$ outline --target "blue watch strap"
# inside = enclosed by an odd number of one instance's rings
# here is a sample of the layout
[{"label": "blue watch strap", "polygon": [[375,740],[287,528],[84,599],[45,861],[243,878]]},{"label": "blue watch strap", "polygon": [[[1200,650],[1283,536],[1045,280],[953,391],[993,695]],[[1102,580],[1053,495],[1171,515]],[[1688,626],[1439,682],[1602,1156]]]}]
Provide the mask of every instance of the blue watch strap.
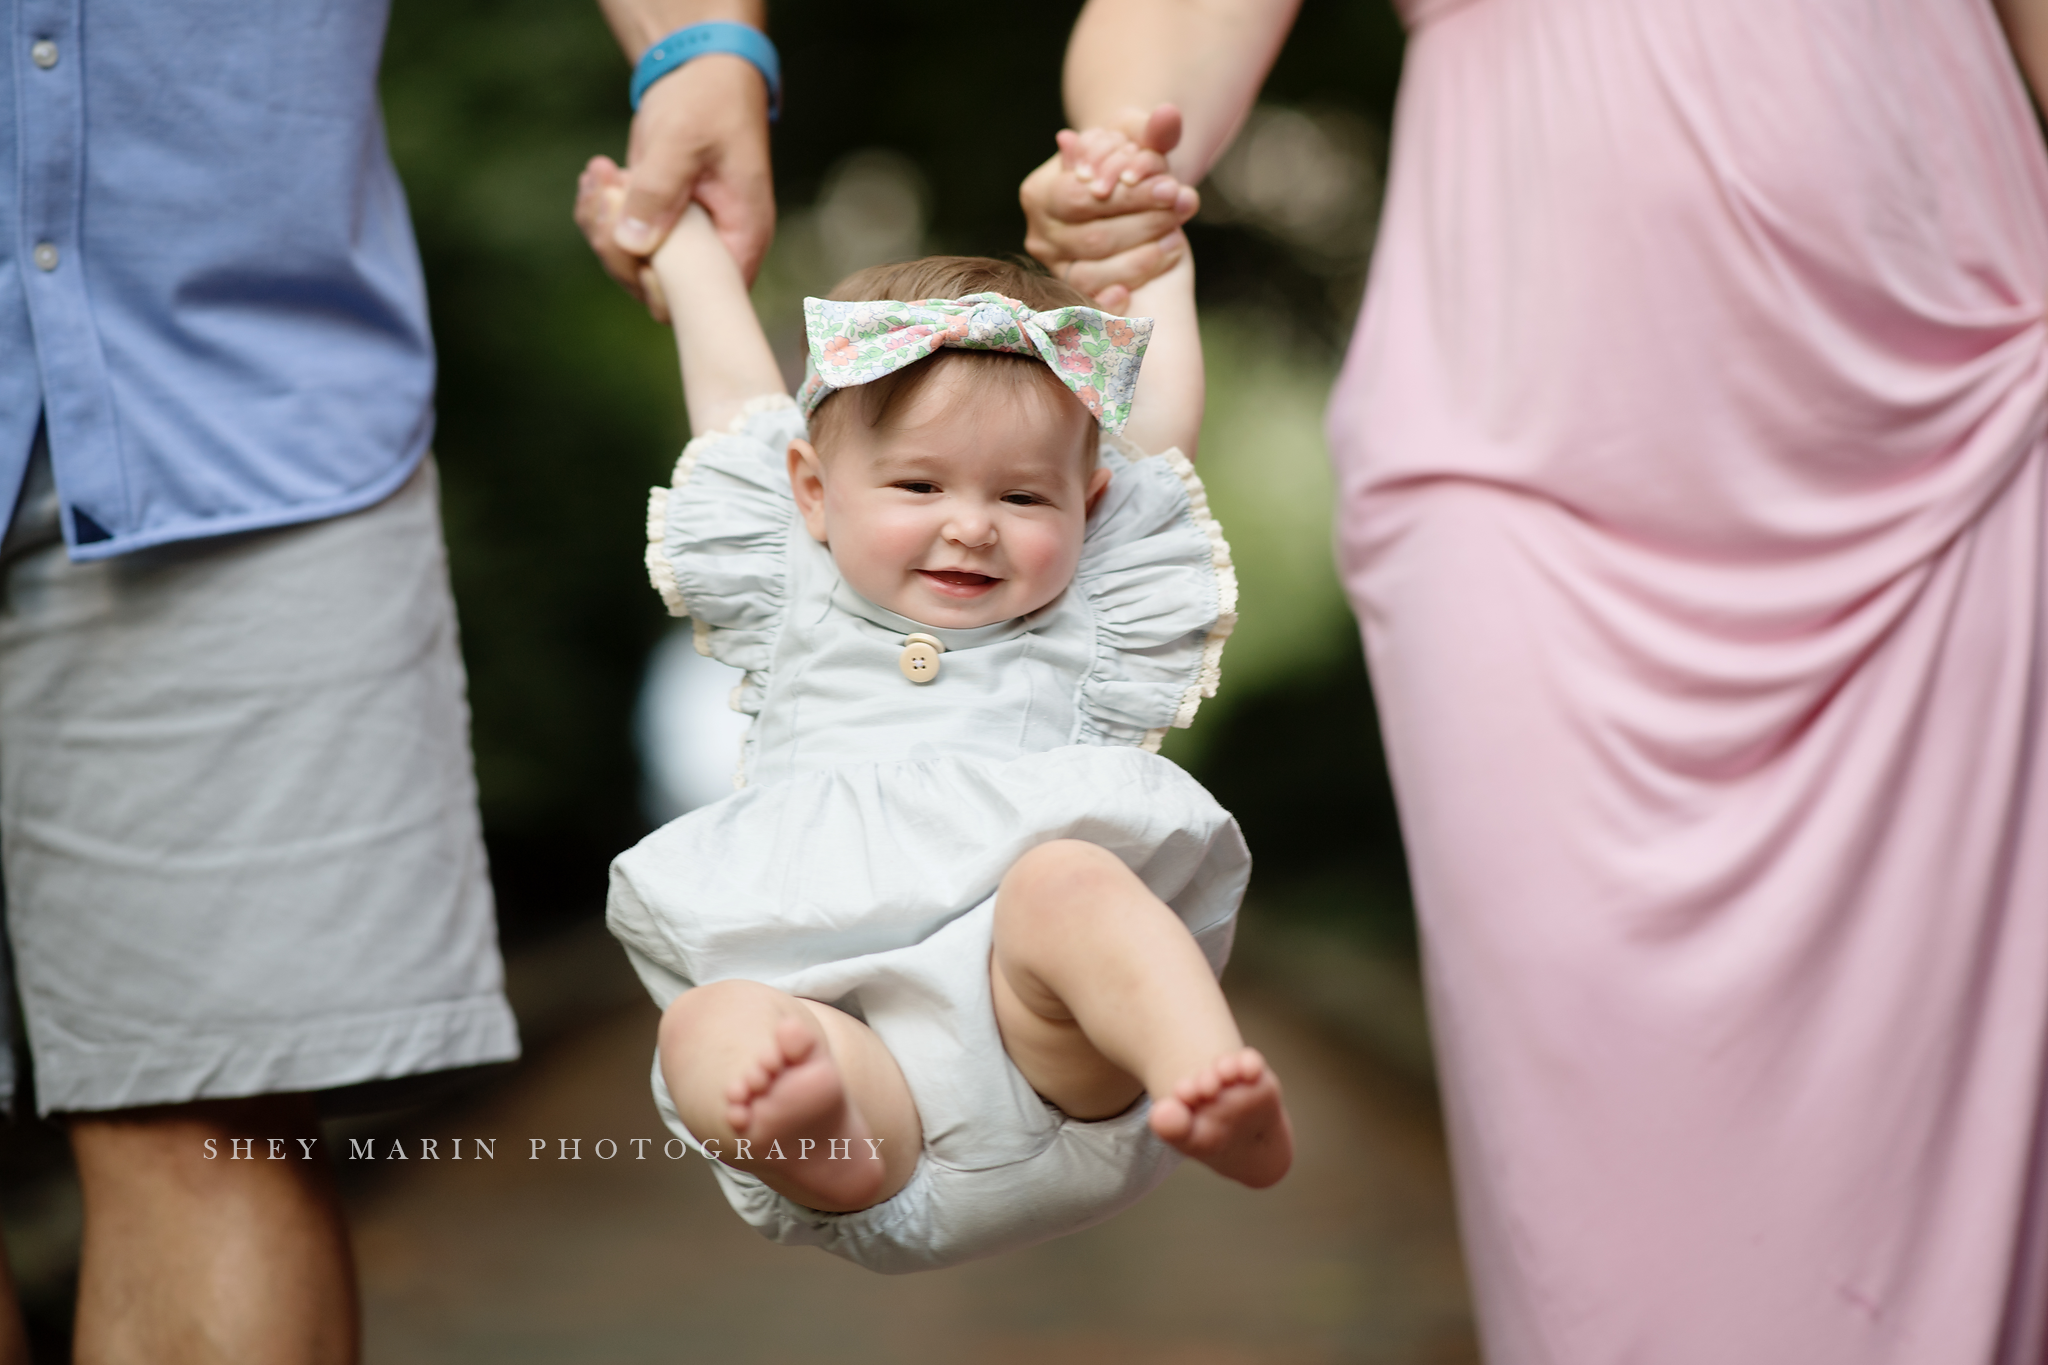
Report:
[{"label": "blue watch strap", "polygon": [[634,71],[629,91],[632,108],[637,110],[647,89],[658,80],[696,57],[717,53],[739,56],[757,68],[766,82],[770,99],[769,119],[773,123],[779,116],[781,100],[780,64],[777,50],[765,34],[749,25],[728,21],[710,21],[687,26],[658,41],[643,54]]}]

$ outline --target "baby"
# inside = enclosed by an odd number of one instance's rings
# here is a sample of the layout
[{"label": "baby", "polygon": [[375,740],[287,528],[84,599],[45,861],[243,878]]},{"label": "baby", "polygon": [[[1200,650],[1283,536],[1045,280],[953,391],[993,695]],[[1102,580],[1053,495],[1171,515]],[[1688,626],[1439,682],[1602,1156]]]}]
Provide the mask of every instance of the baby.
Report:
[{"label": "baby", "polygon": [[[1133,300],[1154,319],[1105,316],[1068,285],[999,261],[943,257],[862,271],[806,308],[813,371],[792,403],[734,264],[701,209],[692,208],[652,262],[677,338],[693,440],[650,512],[650,572],[674,611],[693,617],[700,649],[747,670],[734,704],[753,715],[739,793],[661,829],[615,863],[608,921],[662,1005],[655,1096],[672,1127],[709,1158],[739,1212],[777,1241],[814,1243],[881,1271],[945,1265],[1079,1229],[1136,1201],[1184,1154],[1255,1188],[1286,1174],[1293,1142],[1277,1079],[1242,1039],[1217,983],[1249,864],[1234,823],[1183,771],[1149,751],[1211,691],[1235,593],[1226,548],[1187,461],[1171,450],[1194,448],[1203,379],[1186,262]],[[599,221],[617,210],[617,175],[600,161],[585,174],[578,212]]]}]

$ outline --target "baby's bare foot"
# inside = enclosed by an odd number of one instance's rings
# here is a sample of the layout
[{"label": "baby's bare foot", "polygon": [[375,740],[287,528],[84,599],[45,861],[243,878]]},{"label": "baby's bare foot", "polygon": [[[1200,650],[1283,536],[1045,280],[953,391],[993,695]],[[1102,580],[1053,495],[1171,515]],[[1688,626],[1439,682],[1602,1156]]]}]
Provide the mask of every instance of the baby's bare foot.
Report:
[{"label": "baby's bare foot", "polygon": [[852,1211],[874,1204],[886,1173],[867,1139],[873,1135],[849,1097],[839,1071],[815,1022],[786,1017],[776,1023],[771,1046],[728,1086],[726,1117],[735,1133],[746,1140],[747,1168],[799,1202],[826,1211]]},{"label": "baby's bare foot", "polygon": [[1149,1121],[1156,1134],[1170,1145],[1228,1177],[1257,1189],[1272,1185],[1285,1175],[1294,1156],[1291,1127],[1278,1082],[1256,1050],[1246,1048],[1224,1055],[1178,1083],[1170,1095],[1154,1100]]}]

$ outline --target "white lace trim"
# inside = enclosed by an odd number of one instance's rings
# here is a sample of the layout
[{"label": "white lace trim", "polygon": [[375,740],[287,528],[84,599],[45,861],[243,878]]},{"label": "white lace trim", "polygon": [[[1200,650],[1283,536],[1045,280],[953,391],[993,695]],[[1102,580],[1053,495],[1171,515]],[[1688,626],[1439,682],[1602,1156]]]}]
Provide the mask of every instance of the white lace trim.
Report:
[{"label": "white lace trim", "polygon": [[1187,728],[1192,724],[1202,700],[1216,695],[1220,682],[1220,661],[1223,649],[1238,620],[1237,610],[1238,587],[1231,551],[1220,524],[1210,511],[1205,487],[1190,460],[1175,447],[1156,456],[1180,478],[1188,498],[1190,518],[1208,537],[1217,594],[1217,619],[1205,638],[1198,679],[1185,690],[1170,726],[1148,731],[1141,747],[1147,751],[1157,753],[1168,728]]},{"label": "white lace trim", "polygon": [[668,509],[668,488],[655,487],[650,489],[647,519],[648,544],[644,555],[650,580],[671,615],[680,617],[688,615],[673,568],[667,557],[664,546]]},{"label": "white lace trim", "polygon": [[773,392],[759,395],[746,401],[738,414],[728,425],[726,431],[734,433],[741,431],[747,418],[763,413],[797,407],[795,399],[787,393]]},{"label": "white lace trim", "polygon": [[[740,434],[748,419],[758,414],[796,406],[788,394],[770,393],[748,399],[722,431],[698,434],[687,442],[676,463],[669,488],[651,487],[646,530],[649,543],[645,555],[650,580],[672,616],[685,617],[689,614],[665,549],[669,491],[683,489],[695,468],[701,443],[721,434]],[[696,621],[693,625],[693,643],[700,654],[709,655],[707,627]]]}]

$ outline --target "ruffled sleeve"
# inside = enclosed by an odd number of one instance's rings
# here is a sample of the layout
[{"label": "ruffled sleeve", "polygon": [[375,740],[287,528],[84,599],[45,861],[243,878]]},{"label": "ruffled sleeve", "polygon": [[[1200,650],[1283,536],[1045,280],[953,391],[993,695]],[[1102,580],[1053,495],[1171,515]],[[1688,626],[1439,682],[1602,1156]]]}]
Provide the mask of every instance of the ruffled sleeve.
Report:
[{"label": "ruffled sleeve", "polygon": [[1177,449],[1149,456],[1118,438],[1105,438],[1102,457],[1113,477],[1090,523],[1075,584],[1088,601],[1095,621],[1094,657],[1080,690],[1082,742],[1135,745],[1156,753],[1167,729],[1190,726],[1202,699],[1216,694],[1223,645],[1236,622],[1237,585],[1229,548],[1192,465]]},{"label": "ruffled sleeve", "polygon": [[788,604],[788,538],[796,513],[785,467],[788,443],[806,431],[802,416],[789,396],[776,393],[751,400],[726,430],[697,436],[683,450],[669,487],[650,490],[647,561],[651,580],[673,615],[692,617],[697,650],[749,674],[735,707],[753,714]]}]

